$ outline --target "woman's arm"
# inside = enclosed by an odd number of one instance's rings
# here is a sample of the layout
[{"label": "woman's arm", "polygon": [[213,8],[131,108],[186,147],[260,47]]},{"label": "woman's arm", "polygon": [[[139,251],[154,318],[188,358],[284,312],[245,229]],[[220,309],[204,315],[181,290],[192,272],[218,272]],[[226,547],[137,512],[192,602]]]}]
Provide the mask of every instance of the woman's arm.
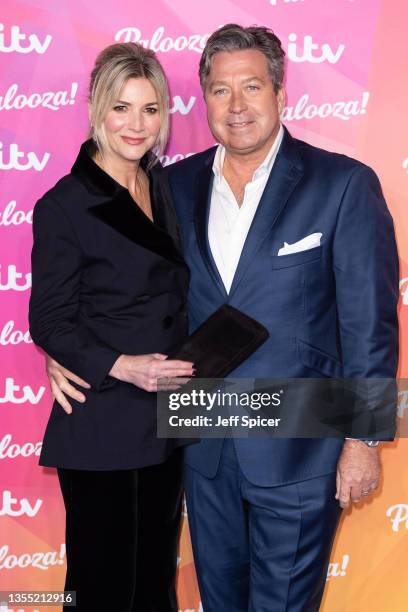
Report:
[{"label": "woman's arm", "polygon": [[[111,371],[110,375],[121,380],[132,383],[147,391],[158,391],[158,379],[167,379],[166,385],[161,384],[160,390],[176,390],[192,376],[194,376],[194,368],[192,363],[178,360],[167,360],[164,354],[152,354],[137,356],[122,355],[117,361]],[[46,354],[46,370],[49,380],[52,394],[54,398],[68,414],[72,414],[72,407],[68,400],[67,396],[82,403],[86,402],[86,396],[70,384],[69,380],[85,388],[90,388],[89,384],[65,368],[50,356]]]},{"label": "woman's arm", "polygon": [[83,255],[73,227],[60,205],[47,195],[35,205],[33,220],[33,228],[34,242],[32,252],[32,288],[29,311],[30,333],[35,343],[65,367],[76,373],[98,391],[115,383],[107,376],[120,353],[99,340],[79,319],[80,284],[83,262]]}]

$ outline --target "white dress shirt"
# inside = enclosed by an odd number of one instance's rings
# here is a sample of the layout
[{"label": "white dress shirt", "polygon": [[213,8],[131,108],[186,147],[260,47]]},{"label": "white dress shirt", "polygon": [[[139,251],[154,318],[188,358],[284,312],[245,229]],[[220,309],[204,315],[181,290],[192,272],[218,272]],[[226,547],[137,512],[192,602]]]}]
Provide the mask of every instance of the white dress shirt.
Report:
[{"label": "white dress shirt", "polygon": [[208,231],[209,243],[213,257],[226,290],[229,293],[242,250],[260,200],[274,163],[282,140],[284,132],[281,125],[272,147],[264,160],[254,173],[251,181],[246,184],[242,205],[239,206],[231,189],[222,172],[225,156],[225,149],[222,145],[218,145],[212,169],[214,174],[209,216]]}]

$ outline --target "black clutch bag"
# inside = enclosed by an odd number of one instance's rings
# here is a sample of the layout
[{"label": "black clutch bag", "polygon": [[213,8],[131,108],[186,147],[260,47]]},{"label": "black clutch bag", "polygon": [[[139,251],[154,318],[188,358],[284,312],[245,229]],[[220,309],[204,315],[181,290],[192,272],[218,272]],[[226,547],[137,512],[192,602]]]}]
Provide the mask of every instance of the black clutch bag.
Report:
[{"label": "black clutch bag", "polygon": [[267,329],[257,321],[231,306],[225,304],[217,310],[189,336],[182,346],[168,358],[190,361],[196,365],[196,378],[224,378],[244,361],[258,348],[266,341],[269,336]]}]

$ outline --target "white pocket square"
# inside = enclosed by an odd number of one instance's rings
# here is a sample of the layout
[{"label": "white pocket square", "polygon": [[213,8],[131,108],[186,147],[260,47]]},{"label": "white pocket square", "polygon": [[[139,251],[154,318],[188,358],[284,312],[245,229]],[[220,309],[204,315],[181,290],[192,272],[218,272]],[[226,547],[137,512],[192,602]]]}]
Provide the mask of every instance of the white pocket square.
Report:
[{"label": "white pocket square", "polygon": [[292,244],[285,242],[283,247],[278,250],[278,256],[286,255],[300,252],[304,251],[320,246],[320,241],[323,234],[318,232],[307,236],[304,238]]}]

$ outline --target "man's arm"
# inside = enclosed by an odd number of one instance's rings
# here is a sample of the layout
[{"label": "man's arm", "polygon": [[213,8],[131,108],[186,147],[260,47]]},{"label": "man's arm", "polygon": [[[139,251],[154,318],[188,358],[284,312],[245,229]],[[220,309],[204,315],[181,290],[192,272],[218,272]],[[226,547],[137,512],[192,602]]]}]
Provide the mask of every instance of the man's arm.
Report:
[{"label": "man's arm", "polygon": [[[342,356],[345,378],[372,379],[395,378],[398,362],[398,338],[397,305],[399,295],[398,258],[392,219],[384,200],[378,178],[372,170],[365,166],[358,166],[353,172],[344,193],[339,213],[333,247],[333,262],[336,284],[336,296]],[[360,441],[346,440],[338,465],[337,482],[337,496],[342,506],[346,507],[350,500],[357,501],[378,486],[380,471],[378,448],[369,448]],[[376,419],[375,401],[368,405]],[[366,386],[370,397],[370,380]],[[378,416],[383,416],[379,408]]]}]

